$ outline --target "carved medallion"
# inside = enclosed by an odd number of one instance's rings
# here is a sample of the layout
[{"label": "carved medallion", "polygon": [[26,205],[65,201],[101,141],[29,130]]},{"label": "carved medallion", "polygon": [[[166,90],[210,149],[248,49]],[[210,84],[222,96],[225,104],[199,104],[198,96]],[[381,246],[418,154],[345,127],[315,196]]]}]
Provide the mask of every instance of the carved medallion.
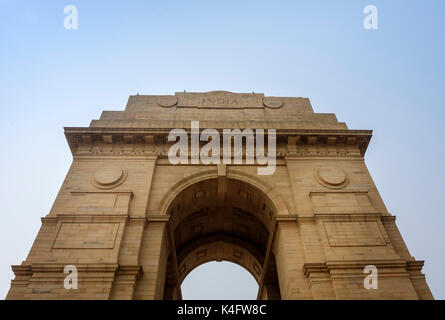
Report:
[{"label": "carved medallion", "polygon": [[325,165],[317,168],[315,172],[315,176],[318,182],[322,185],[329,188],[334,189],[340,189],[346,186],[348,182],[348,177],[346,173],[342,169],[337,166],[333,165]]},{"label": "carved medallion", "polygon": [[176,105],[178,101],[178,98],[175,96],[167,96],[159,98],[158,103],[159,106],[164,107],[172,107]]},{"label": "carved medallion", "polygon": [[100,189],[110,189],[118,186],[123,183],[126,179],[127,175],[127,171],[117,166],[104,166],[97,169],[93,176],[91,181],[94,186]]},{"label": "carved medallion", "polygon": [[263,98],[263,102],[264,106],[269,107],[267,108],[275,109],[279,108],[283,105],[283,101],[281,99],[277,98]]}]

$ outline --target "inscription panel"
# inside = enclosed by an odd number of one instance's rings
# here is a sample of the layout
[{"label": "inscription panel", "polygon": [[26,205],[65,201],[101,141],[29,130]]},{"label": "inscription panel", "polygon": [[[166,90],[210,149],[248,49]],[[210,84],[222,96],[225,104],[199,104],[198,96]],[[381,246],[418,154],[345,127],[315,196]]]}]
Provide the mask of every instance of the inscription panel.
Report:
[{"label": "inscription panel", "polygon": [[128,214],[128,210],[132,194],[131,192],[114,193],[100,192],[71,192],[72,197],[67,202],[65,209],[65,211],[60,214],[87,214],[91,215],[112,214]]},{"label": "inscription panel", "polygon": [[318,214],[339,213],[373,213],[377,212],[375,208],[370,201],[367,192],[311,192],[310,197],[312,201],[314,209],[314,213]]},{"label": "inscription panel", "polygon": [[361,221],[357,222],[324,222],[324,227],[329,243],[331,247],[352,246],[379,246],[386,245],[386,243],[376,221]]},{"label": "inscription panel", "polygon": [[212,108],[260,108],[264,108],[263,101],[264,94],[249,94],[233,93],[221,91],[216,92],[204,93],[177,93],[178,101],[178,107],[189,107]]},{"label": "inscription panel", "polygon": [[89,210],[87,209],[96,210],[97,208],[108,209],[113,209],[115,205],[117,194],[113,193],[74,193],[69,201],[67,206],[77,208],[84,210]]},{"label": "inscription panel", "polygon": [[113,249],[118,231],[119,227],[119,223],[63,223],[61,226],[53,245],[53,249]]}]

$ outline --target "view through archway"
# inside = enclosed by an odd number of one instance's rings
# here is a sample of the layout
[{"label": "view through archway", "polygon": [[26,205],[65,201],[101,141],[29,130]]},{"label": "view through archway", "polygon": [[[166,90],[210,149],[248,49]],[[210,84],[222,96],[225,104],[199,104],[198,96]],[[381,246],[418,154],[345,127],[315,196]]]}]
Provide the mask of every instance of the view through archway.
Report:
[{"label": "view through archway", "polygon": [[[200,296],[199,299],[257,299],[258,293],[258,285],[261,284],[261,297],[271,299],[280,299],[280,293],[274,255],[270,248],[270,235],[273,230],[275,206],[263,191],[252,184],[242,180],[224,177],[201,180],[191,184],[180,191],[168,205],[169,225],[171,232],[173,251],[168,254],[163,299],[198,299],[189,295],[180,292],[179,286],[187,290],[187,286],[180,285],[193,270],[204,270],[204,274],[209,273],[209,280],[203,281],[201,275],[194,286],[199,292],[203,291],[202,285],[210,283],[215,276],[218,280],[222,280],[221,284],[213,287],[230,288],[230,279],[235,279],[231,273],[248,273],[247,278],[253,277],[256,282],[252,293],[238,297],[236,291],[216,290],[212,296]],[[227,261],[235,264],[209,264],[202,268],[198,267],[213,261]],[[240,294],[244,287],[238,284],[244,280],[235,280],[232,286],[238,286]],[[224,297],[218,294],[223,292],[228,292]],[[210,266],[214,266],[212,271],[208,270]],[[221,272],[218,268],[225,268]]]},{"label": "view through archway", "polygon": [[221,262],[212,261],[199,266],[190,272],[186,277],[181,285],[182,297],[185,300],[193,300],[197,299],[204,300],[256,300],[258,292],[258,285],[254,277],[245,269],[237,264],[225,261]]}]

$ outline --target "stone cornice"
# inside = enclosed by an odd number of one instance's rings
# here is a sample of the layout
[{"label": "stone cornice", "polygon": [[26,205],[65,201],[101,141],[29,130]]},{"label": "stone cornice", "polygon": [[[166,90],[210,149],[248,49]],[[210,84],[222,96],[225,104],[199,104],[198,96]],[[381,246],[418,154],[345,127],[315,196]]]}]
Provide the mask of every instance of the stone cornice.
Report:
[{"label": "stone cornice", "polygon": [[407,271],[417,271],[419,274],[423,266],[423,261],[409,261],[402,259],[398,260],[361,260],[339,261],[331,261],[316,263],[305,263],[303,267],[303,271],[306,276],[310,277],[315,274],[328,273],[333,277],[342,274],[347,274],[351,275],[356,274],[363,274],[363,270],[367,265],[372,265],[379,269],[384,270],[384,274],[390,273],[397,274],[401,276],[408,276]]},{"label": "stone cornice", "polygon": [[124,275],[135,276],[136,278],[137,279],[141,277],[143,273],[143,269],[141,265],[119,265],[117,271],[119,275]]},{"label": "stone cornice", "polygon": [[[310,129],[277,129],[277,156],[289,158],[307,156],[348,156],[348,152],[345,150],[332,153],[332,150],[312,150],[311,148],[317,146],[358,146],[357,156],[364,156],[372,135],[372,130],[344,130]],[[173,128],[131,128],[65,127],[65,135],[73,155],[77,154],[78,145],[89,145],[93,146],[99,144],[103,146],[111,146],[115,144],[120,144],[124,147],[133,145],[148,146],[154,146],[149,150],[123,150],[119,153],[123,155],[129,154],[143,156],[166,156],[167,138],[169,133]],[[101,150],[91,154],[101,154]],[[183,128],[188,132],[190,132],[190,128]]]},{"label": "stone cornice", "polygon": [[[66,264],[42,263],[31,263],[33,264],[21,265],[13,265],[12,268],[15,275],[30,275],[36,272],[48,272],[63,273],[66,266]],[[110,272],[114,274],[118,269],[118,264],[74,264],[79,272],[102,273]]]},{"label": "stone cornice", "polygon": [[424,261],[422,260],[414,260],[410,261],[407,261],[407,270],[410,271],[421,271],[424,265]]},{"label": "stone cornice", "polygon": [[[84,277],[91,273],[93,277],[99,273],[105,275],[107,272],[112,277],[117,273],[120,275],[136,276],[134,277],[139,278],[143,273],[143,269],[141,265],[121,265],[110,263],[105,263],[103,264],[74,264],[76,267],[78,272],[85,272]],[[64,273],[65,264],[43,263],[31,263],[33,264],[21,265],[13,265],[12,268],[13,271],[16,276],[30,276],[34,273]]]}]

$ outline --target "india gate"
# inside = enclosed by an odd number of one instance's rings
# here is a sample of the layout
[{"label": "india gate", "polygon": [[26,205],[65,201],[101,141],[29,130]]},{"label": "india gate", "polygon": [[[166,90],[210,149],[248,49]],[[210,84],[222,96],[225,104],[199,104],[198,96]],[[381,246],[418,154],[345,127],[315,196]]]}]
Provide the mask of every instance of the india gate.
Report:
[{"label": "india gate", "polygon": [[[364,162],[364,156],[372,135],[370,130],[351,130],[333,114],[315,113],[308,98],[269,97],[259,93],[235,93],[225,91],[181,92],[172,95],[131,95],[124,111],[105,111],[87,127],[67,127],[64,132],[74,159],[50,212],[43,217],[40,230],[25,261],[11,267],[14,273],[7,299],[182,299],[181,283],[194,268],[211,261],[230,261],[247,269],[259,284],[258,299],[433,299],[422,270],[423,263],[411,255],[395,223],[395,216],[388,212]],[[230,161],[205,163],[191,159],[197,152],[206,153],[207,138],[198,140],[198,150],[191,145],[177,152],[191,161],[171,163],[169,151],[176,142],[169,138],[172,130],[178,129],[191,139],[193,121],[199,122],[199,133],[239,129],[240,137],[230,137],[243,143],[240,151],[230,142],[230,149],[211,149],[212,156]],[[248,138],[242,136],[248,129],[254,133],[255,148],[264,143],[264,154],[274,161],[271,174],[259,174],[259,170],[269,165],[259,160],[247,147]],[[77,288],[66,288],[67,265],[77,269]],[[376,272],[376,286],[368,289],[364,284],[370,265]],[[232,161],[237,155],[242,161]]]}]

